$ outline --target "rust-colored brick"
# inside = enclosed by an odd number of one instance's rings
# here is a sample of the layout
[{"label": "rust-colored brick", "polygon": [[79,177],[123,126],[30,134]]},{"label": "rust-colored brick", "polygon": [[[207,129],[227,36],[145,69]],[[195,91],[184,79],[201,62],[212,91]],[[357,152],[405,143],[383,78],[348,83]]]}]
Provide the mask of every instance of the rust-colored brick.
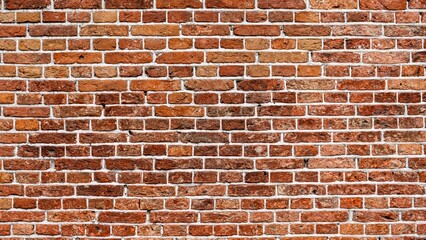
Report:
[{"label": "rust-colored brick", "polygon": [[370,240],[426,240],[426,87],[425,73],[426,53],[426,0],[2,0],[0,15],[0,239],[112,239],[116,240],[157,239]]}]

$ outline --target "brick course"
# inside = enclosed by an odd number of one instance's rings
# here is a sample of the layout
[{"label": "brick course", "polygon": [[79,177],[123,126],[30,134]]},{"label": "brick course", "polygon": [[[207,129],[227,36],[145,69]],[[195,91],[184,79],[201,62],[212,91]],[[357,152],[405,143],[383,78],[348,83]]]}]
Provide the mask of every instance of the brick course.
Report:
[{"label": "brick course", "polygon": [[0,239],[188,239],[403,240],[426,239],[426,170],[425,143],[426,83],[425,79],[426,45],[426,0],[417,0],[2,0],[0,17]]}]

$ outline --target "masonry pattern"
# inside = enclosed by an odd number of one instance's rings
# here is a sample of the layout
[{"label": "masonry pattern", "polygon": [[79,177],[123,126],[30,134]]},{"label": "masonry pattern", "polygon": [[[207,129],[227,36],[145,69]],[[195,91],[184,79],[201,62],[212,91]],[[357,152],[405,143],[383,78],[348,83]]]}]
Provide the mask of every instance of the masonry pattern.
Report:
[{"label": "masonry pattern", "polygon": [[425,146],[426,85],[424,65],[426,61],[426,0],[1,0],[0,20],[0,239],[188,239],[405,240],[426,239],[426,169]]}]

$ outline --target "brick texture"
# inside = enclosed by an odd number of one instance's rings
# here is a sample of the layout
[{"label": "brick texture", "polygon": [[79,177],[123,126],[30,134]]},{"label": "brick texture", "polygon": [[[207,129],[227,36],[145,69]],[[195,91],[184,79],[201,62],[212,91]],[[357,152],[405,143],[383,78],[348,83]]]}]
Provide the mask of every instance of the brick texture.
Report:
[{"label": "brick texture", "polygon": [[116,240],[155,239],[374,240],[426,240],[426,82],[425,78],[426,34],[426,0],[2,0],[0,20],[0,239],[50,239],[65,240],[112,239]]}]

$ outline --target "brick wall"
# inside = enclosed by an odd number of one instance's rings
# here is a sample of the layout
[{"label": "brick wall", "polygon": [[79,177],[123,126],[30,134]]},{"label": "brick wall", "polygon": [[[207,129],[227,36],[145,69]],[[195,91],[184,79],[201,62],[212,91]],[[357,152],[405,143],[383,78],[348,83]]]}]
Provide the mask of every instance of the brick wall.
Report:
[{"label": "brick wall", "polygon": [[426,87],[425,72],[426,0],[2,0],[0,16],[0,239],[167,239],[202,238],[236,239],[373,240],[426,239],[426,174],[425,141]]}]

